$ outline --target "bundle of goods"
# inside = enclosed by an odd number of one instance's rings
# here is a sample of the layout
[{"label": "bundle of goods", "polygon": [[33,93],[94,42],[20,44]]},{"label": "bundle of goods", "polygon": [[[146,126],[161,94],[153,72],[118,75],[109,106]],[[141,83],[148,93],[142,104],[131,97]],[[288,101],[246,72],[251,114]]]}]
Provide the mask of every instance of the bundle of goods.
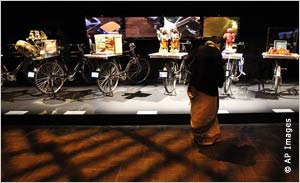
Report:
[{"label": "bundle of goods", "polygon": [[287,55],[291,55],[290,50],[288,50],[284,48],[276,48],[272,47],[268,50],[268,54],[274,54]]}]

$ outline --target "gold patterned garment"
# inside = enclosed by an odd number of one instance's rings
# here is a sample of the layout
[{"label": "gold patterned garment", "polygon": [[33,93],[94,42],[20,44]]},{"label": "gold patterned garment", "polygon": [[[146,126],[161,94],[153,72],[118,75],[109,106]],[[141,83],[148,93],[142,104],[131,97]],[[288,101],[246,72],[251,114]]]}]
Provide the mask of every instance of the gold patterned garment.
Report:
[{"label": "gold patterned garment", "polygon": [[210,96],[202,92],[197,90],[193,87],[189,85],[188,90],[188,91],[191,95],[187,94],[190,96],[194,96],[190,99],[191,110],[190,112],[191,114],[191,119],[190,124],[191,122],[192,131],[194,136],[194,140],[199,144],[204,145],[209,145],[213,144],[213,143],[221,140],[221,132],[217,116],[218,107],[218,100],[219,100],[217,96]]}]

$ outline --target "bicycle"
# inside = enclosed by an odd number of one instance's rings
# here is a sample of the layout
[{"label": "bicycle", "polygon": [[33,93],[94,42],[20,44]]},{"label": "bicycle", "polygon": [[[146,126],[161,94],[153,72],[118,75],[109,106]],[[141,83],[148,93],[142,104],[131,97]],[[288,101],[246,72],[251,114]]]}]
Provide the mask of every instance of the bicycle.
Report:
[{"label": "bicycle", "polygon": [[[180,84],[186,84],[188,81],[188,76],[190,75],[189,66],[185,57],[183,57],[182,61],[178,69],[178,63],[174,60],[170,61],[165,67],[164,70],[168,71],[167,72],[167,76],[164,81],[164,83],[165,91],[168,93],[166,94],[171,94],[176,95],[175,89],[177,80],[178,79]],[[181,51],[183,52],[187,52],[186,45],[191,45],[191,41],[187,41],[179,44],[181,44]]]},{"label": "bicycle", "polygon": [[233,81],[239,81],[239,77],[242,75],[247,75],[243,71],[244,58],[243,58],[242,54],[236,53],[232,53],[223,55],[223,59],[229,58],[228,59],[225,65],[225,77],[224,90],[225,94],[228,94],[228,91],[231,90],[231,85]]},{"label": "bicycle", "polygon": [[117,86],[120,78],[122,79],[120,80],[125,80],[128,78],[131,83],[135,84],[139,84],[146,80],[150,73],[150,63],[145,59],[138,57],[135,52],[136,45],[133,42],[129,43],[125,41],[123,44],[129,44],[129,50],[123,51],[123,55],[121,56],[129,56],[129,61],[126,66],[124,70],[122,70],[121,64],[119,64],[113,57],[112,61],[104,62],[97,70],[100,74],[100,76],[96,81],[100,91],[105,95],[108,96],[113,96],[113,92]]},{"label": "bicycle", "polygon": [[[76,74],[80,72],[83,79],[86,83],[91,83],[93,80],[90,73],[94,70],[95,66],[88,59],[84,57],[84,49],[83,51],[84,44],[69,44],[66,49],[62,47],[60,49],[59,60],[56,58],[50,61],[44,63],[37,69],[35,77],[35,83],[38,90],[45,94],[54,94],[58,93],[64,84],[65,80],[73,81]],[[66,51],[67,49],[67,54],[69,58],[77,58],[76,60],[78,61],[73,69],[70,72],[64,60],[66,57],[62,51]],[[70,49],[75,47],[75,50]]]},{"label": "bicycle", "polygon": [[17,75],[20,71],[22,68],[22,72],[28,81],[33,82],[34,71],[35,71],[38,64],[37,62],[33,62],[35,61],[30,53],[31,52],[37,52],[36,48],[27,42],[23,41],[18,41],[17,44],[11,44],[7,45],[10,46],[5,54],[0,56],[4,58],[6,58],[0,60],[4,61],[7,57],[9,59],[17,59],[17,60],[21,59],[21,60],[15,68],[11,71],[10,72],[8,68],[5,64],[1,64],[1,87],[5,81],[16,81],[17,79]]}]

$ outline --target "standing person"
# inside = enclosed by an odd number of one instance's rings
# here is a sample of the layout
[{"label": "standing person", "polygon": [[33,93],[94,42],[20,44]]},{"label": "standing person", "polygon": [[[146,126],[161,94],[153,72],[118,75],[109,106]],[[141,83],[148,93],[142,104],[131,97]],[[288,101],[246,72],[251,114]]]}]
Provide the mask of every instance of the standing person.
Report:
[{"label": "standing person", "polygon": [[192,52],[188,59],[193,61],[191,64],[191,77],[189,85],[187,91],[188,96],[190,99],[191,109],[190,107],[191,118],[191,122],[190,120],[193,135],[194,137],[194,142],[200,145],[211,145],[216,142],[221,141],[221,130],[218,122],[217,113],[219,106],[219,102],[218,87],[222,88],[225,78],[224,67],[221,53],[219,49],[218,41],[217,39],[213,41],[208,41],[203,45],[200,46]]}]

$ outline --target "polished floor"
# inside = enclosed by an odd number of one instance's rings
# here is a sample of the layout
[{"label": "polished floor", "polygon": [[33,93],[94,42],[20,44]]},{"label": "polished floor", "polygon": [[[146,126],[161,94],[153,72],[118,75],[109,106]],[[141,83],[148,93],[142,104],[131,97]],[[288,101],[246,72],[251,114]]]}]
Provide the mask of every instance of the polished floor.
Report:
[{"label": "polished floor", "polygon": [[[2,127],[1,176],[2,181],[46,182],[61,181],[65,182],[72,181],[116,182],[139,181],[171,182],[231,181],[235,182],[252,181],[275,181],[294,182],[299,180],[299,128],[298,123],[292,123],[292,150],[283,150],[286,136],[285,131],[285,124],[245,124],[221,125],[223,136],[223,141],[212,146],[200,147],[193,145],[189,126],[185,125],[134,126],[64,127]],[[291,164],[285,163],[283,158],[285,153],[291,154]],[[291,167],[291,173],[285,173],[285,166]]]}]

